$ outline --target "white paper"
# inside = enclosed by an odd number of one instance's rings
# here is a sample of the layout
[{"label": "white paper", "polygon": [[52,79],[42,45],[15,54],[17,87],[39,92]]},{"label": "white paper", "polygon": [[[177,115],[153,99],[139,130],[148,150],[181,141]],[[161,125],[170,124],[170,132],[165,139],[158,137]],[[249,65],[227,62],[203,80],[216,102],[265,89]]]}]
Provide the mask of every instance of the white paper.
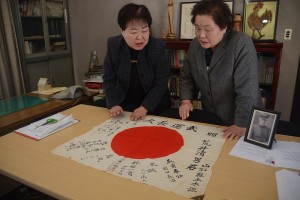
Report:
[{"label": "white paper", "polygon": [[229,154],[238,157],[264,164],[276,167],[291,168],[300,170],[300,143],[280,141],[274,142],[271,150],[263,148],[253,144],[245,142],[243,136],[233,148]]},{"label": "white paper", "polygon": [[275,162],[273,153],[271,150],[267,149],[254,145],[250,143],[244,142],[244,137],[241,137],[237,143],[233,148],[229,154],[233,156],[234,156],[250,160],[260,163],[265,164],[272,166],[275,166]]},{"label": "white paper", "polygon": [[300,192],[299,188],[300,184],[300,176],[299,172],[295,172],[283,169],[285,170],[276,171],[276,179],[277,183],[278,193],[279,200],[299,200],[300,198]]},{"label": "white paper", "polygon": [[[59,131],[78,122],[78,120],[73,119],[72,115],[67,116],[60,113],[56,114],[48,117],[32,123],[26,126],[19,129],[15,130],[16,133],[29,137],[33,139],[39,140],[50,135]],[[57,120],[57,122],[52,124],[51,123],[47,124],[46,123],[48,119],[50,119],[51,118]]]},{"label": "white paper", "polygon": [[276,160],[276,166],[281,167],[296,169],[300,170],[300,143],[292,142],[286,142],[282,141],[278,144],[277,144],[275,150],[274,148],[274,153]]}]

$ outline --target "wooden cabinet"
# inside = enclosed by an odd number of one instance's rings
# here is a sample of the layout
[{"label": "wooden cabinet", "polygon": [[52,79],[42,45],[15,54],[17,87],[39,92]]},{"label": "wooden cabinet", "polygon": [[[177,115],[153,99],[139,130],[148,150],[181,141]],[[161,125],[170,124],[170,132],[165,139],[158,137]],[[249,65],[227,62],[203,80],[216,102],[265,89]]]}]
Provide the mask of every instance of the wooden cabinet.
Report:
[{"label": "wooden cabinet", "polygon": [[10,2],[15,25],[22,68],[27,92],[29,92],[37,89],[36,85],[40,77],[47,77],[53,86],[69,86],[74,84],[74,77],[70,39],[69,26],[67,10],[67,0],[12,0]]},{"label": "wooden cabinet", "polygon": [[[265,107],[268,109],[274,110],[276,100],[276,96],[279,78],[280,68],[280,63],[281,53],[283,45],[282,43],[261,43],[255,42],[254,44],[256,49],[259,63],[260,81],[260,87],[262,91],[262,94],[266,99]],[[184,50],[187,52],[191,41],[173,40],[165,40],[166,48],[171,51]],[[176,67],[172,67],[172,76],[179,76],[179,69],[181,68],[174,66]],[[174,59],[171,55],[171,60]],[[173,90],[170,88],[171,92]],[[178,91],[177,95],[180,92]],[[177,72],[176,70],[177,67]],[[180,83],[175,83],[178,84]]]}]

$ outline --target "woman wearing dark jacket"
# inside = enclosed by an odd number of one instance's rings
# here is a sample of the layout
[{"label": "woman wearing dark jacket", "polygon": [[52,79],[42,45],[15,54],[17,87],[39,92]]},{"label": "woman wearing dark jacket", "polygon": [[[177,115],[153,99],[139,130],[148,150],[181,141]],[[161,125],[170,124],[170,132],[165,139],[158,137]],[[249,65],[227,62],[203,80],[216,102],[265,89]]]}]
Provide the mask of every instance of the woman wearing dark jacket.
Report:
[{"label": "woman wearing dark jacket", "polygon": [[150,36],[150,29],[152,22],[151,16],[147,8],[143,5],[138,5],[131,3],[121,8],[118,15],[118,23],[122,31],[122,35],[109,38],[107,44],[107,50],[104,65],[104,89],[106,96],[106,105],[112,117],[119,115],[123,110],[132,112],[129,119],[134,120],[143,119],[147,114],[160,114],[163,110],[171,107],[171,101],[168,88],[168,83],[170,72],[169,60],[165,50],[165,43],[161,40]]}]

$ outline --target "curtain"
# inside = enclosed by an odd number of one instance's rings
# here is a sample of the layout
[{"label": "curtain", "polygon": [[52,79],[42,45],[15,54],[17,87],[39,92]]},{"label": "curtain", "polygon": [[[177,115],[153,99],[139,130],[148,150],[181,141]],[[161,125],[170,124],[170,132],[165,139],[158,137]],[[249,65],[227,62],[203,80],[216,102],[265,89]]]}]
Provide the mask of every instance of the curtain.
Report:
[{"label": "curtain", "polygon": [[22,71],[17,41],[13,19],[9,2],[9,0],[0,0],[0,99],[8,98],[13,96],[17,96],[25,93],[25,86]]}]

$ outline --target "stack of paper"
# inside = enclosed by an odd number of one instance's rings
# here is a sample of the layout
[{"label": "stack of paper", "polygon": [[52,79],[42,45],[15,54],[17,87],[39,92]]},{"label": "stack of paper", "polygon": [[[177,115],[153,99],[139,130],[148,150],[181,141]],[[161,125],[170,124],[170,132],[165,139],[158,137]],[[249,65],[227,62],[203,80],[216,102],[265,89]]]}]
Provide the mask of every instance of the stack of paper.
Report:
[{"label": "stack of paper", "polygon": [[50,135],[59,131],[78,122],[78,120],[74,119],[71,114],[67,116],[60,113],[56,114],[48,117],[30,124],[26,126],[16,130],[14,131],[17,133],[30,138],[32,139],[39,140]]}]

